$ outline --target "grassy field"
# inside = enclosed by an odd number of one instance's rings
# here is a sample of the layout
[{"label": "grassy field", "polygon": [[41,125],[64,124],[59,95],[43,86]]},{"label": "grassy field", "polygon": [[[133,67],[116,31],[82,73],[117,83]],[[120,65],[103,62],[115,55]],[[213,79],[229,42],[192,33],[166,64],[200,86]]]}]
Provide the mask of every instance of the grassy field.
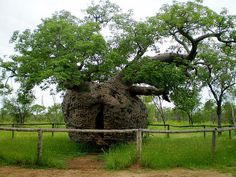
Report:
[{"label": "grassy field", "polygon": [[[155,136],[149,137],[144,140],[142,154],[142,158],[141,163],[143,167],[155,169],[172,168],[176,167],[195,168],[219,168],[236,167],[236,136],[230,141],[226,135],[224,135],[217,139],[217,148],[215,158],[212,157],[211,148],[211,137],[209,136],[206,138],[196,136],[194,137],[190,135],[187,137],[185,134],[183,137],[179,136],[168,138]],[[108,153],[105,154],[106,167],[110,169],[121,169],[128,166],[132,165],[135,160],[135,144],[129,144],[116,146],[110,149]]]},{"label": "grassy field", "polygon": [[[143,143],[142,158],[141,163],[143,167],[158,169],[179,167],[192,168],[215,168],[229,170],[227,168],[236,167],[236,136],[233,132],[233,139],[229,140],[227,131],[221,137],[217,137],[216,155],[213,159],[211,152],[211,135],[209,132],[204,140],[203,133],[191,134],[181,134],[175,135],[171,134],[169,139],[166,135],[152,134],[144,138]],[[11,140],[11,132],[6,132],[0,131],[0,163],[9,165],[10,164],[27,166],[32,167],[39,167],[35,165],[36,157],[37,133],[27,133],[19,132],[15,133],[15,138]],[[95,149],[83,144],[77,144],[69,140],[67,133],[55,133],[53,138],[50,133],[44,133],[43,140],[43,159],[40,167],[47,167],[66,168],[67,161],[73,157],[82,156],[89,152],[93,152]],[[135,163],[135,143],[131,143],[125,144],[113,145],[109,150],[103,153],[103,159],[107,169],[121,169],[126,168]]]},{"label": "grassy field", "polygon": [[[0,132],[0,162],[3,164],[14,164],[26,166],[32,166],[36,167],[35,160],[36,162],[37,133],[25,133],[19,132],[15,133],[15,138],[11,140],[11,132]],[[78,144],[73,142],[69,140],[67,133],[55,133],[53,138],[50,133],[44,133],[43,138],[43,154],[42,163],[39,165],[42,167],[47,167],[66,168],[66,160],[76,156],[80,156],[85,154],[91,150],[91,148],[83,144]]]}]

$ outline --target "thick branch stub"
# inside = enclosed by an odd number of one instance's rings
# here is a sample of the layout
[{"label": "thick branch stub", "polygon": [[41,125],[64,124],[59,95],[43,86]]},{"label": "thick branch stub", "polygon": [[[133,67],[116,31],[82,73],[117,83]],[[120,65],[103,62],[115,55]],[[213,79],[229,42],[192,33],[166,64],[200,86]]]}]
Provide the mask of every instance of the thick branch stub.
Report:
[{"label": "thick branch stub", "polygon": [[189,57],[187,55],[172,53],[162,53],[164,54],[159,54],[155,56],[151,57],[148,57],[153,60],[157,60],[162,62],[173,63],[181,63],[181,64],[185,63],[184,60],[185,60]]},{"label": "thick branch stub", "polygon": [[162,95],[166,93],[164,89],[158,89],[154,87],[148,87],[136,86],[132,86],[130,89],[131,96],[132,95]]}]

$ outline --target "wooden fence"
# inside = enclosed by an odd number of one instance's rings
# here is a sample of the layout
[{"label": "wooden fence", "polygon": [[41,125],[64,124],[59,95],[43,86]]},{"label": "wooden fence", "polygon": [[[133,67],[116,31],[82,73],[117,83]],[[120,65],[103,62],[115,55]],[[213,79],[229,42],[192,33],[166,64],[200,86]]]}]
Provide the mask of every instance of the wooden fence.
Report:
[{"label": "wooden fence", "polygon": [[[217,128],[217,125],[200,124],[196,125],[180,125],[162,124],[148,124],[148,126],[150,126],[163,127],[165,131],[166,130],[171,130],[171,127],[176,128],[203,128],[204,130],[208,127],[215,128]],[[56,128],[61,125],[65,125],[65,123],[61,122],[54,122],[50,123],[46,122],[47,123],[0,123],[0,126],[10,126],[14,128],[15,127],[28,126],[47,125],[52,127],[50,128]],[[232,125],[223,125],[220,127],[232,127]],[[14,138],[15,134],[14,135],[14,130],[12,130],[12,138]],[[204,139],[206,136],[206,131],[204,131]],[[171,136],[170,135],[167,131],[167,137]],[[229,135],[231,138],[231,131],[229,131]],[[54,136],[54,131],[52,131],[52,136]]]},{"label": "wooden fence", "polygon": [[38,164],[40,163],[42,159],[43,141],[43,133],[46,132],[68,132],[89,133],[132,133],[136,132],[136,158],[137,162],[141,162],[142,144],[142,134],[145,133],[154,133],[165,134],[170,135],[168,134],[187,133],[198,133],[203,132],[204,134],[207,132],[212,132],[212,142],[211,149],[213,158],[215,156],[216,148],[216,133],[218,132],[222,132],[229,131],[229,135],[230,140],[232,138],[231,133],[231,131],[236,131],[236,127],[220,128],[221,129],[216,128],[206,129],[184,130],[158,130],[140,129],[136,129],[108,130],[104,130],[98,129],[100,130],[88,129],[74,129],[54,128],[19,128],[13,127],[15,128],[9,127],[0,127],[1,132],[2,131],[11,131],[16,132],[14,131],[21,132],[38,132],[37,154],[36,163]]}]

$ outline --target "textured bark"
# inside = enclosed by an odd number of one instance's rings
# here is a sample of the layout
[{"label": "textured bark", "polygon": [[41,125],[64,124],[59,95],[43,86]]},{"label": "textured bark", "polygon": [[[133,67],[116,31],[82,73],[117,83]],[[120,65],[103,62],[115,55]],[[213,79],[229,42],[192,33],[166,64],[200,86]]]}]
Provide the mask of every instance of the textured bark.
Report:
[{"label": "textured bark", "polygon": [[[167,95],[169,90],[160,89],[153,87],[145,87],[134,85],[137,83],[126,83],[122,82],[123,74],[125,72],[119,72],[113,79],[103,83],[90,82],[78,87],[70,84],[72,83],[64,84],[68,90],[63,101],[63,111],[67,128],[90,129],[122,129],[145,128],[147,121],[147,112],[145,106],[137,96],[138,95],[161,95],[165,100],[169,100]],[[134,140],[135,138],[135,134],[107,134],[101,133],[97,134],[85,133],[69,133],[70,138],[77,142],[91,142],[100,145],[110,145],[112,142]],[[151,60],[158,60],[162,62],[181,64],[185,66],[186,62],[187,56],[173,53],[168,54],[162,54],[148,58]],[[138,52],[138,53],[134,60],[127,65],[122,71],[126,69],[140,58],[143,54]],[[144,80],[142,83],[146,83]]]},{"label": "textured bark", "polygon": [[[130,86],[123,84],[120,80],[114,79],[101,84],[93,82],[88,83],[82,88],[68,90],[64,98],[63,103],[63,111],[67,128],[90,129],[118,129],[141,128],[145,128],[146,124],[147,112],[145,107],[141,100],[130,92]],[[97,134],[85,133],[68,133],[71,139],[77,142],[90,142],[95,143],[99,145],[108,145],[114,142],[121,141],[126,141],[135,139],[135,134],[105,134],[101,133]]]}]

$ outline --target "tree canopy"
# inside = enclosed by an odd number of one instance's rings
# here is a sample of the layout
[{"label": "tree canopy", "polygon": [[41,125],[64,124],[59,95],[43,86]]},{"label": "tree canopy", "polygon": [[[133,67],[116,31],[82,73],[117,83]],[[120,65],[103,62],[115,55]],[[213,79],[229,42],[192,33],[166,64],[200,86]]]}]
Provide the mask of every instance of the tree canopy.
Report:
[{"label": "tree canopy", "polygon": [[[43,88],[47,88],[52,84],[56,84],[59,90],[76,88],[81,87],[88,82],[104,82],[114,77],[121,78],[123,82],[128,84],[132,87],[131,92],[135,95],[163,95],[167,100],[166,95],[170,93],[174,94],[179,89],[185,88],[186,80],[195,77],[198,66],[195,61],[200,61],[204,59],[204,50],[200,50],[200,46],[211,41],[226,47],[230,50],[236,41],[236,29],[235,16],[228,15],[226,9],[218,14],[202,4],[200,0],[181,2],[174,1],[173,5],[164,5],[156,15],[141,21],[137,21],[133,19],[131,10],[125,13],[116,5],[107,1],[103,1],[99,4],[93,4],[84,11],[86,15],[82,18],[78,18],[66,11],[60,11],[45,19],[32,31],[27,29],[22,32],[16,31],[12,36],[11,41],[15,46],[16,54],[12,56],[11,61],[2,62],[2,67],[11,72],[21,84],[21,88],[27,91],[31,90],[35,85],[39,85]],[[169,45],[168,49],[165,54],[158,52],[158,45]],[[157,52],[155,56],[148,56],[148,52],[153,49]],[[149,84],[149,89],[142,89],[139,84]],[[104,33],[104,29],[110,29],[109,37],[105,37]],[[235,58],[231,57],[231,61],[235,62]],[[213,47],[213,52],[218,52]],[[170,43],[165,41],[170,39]],[[213,59],[218,60],[218,56]]]}]

